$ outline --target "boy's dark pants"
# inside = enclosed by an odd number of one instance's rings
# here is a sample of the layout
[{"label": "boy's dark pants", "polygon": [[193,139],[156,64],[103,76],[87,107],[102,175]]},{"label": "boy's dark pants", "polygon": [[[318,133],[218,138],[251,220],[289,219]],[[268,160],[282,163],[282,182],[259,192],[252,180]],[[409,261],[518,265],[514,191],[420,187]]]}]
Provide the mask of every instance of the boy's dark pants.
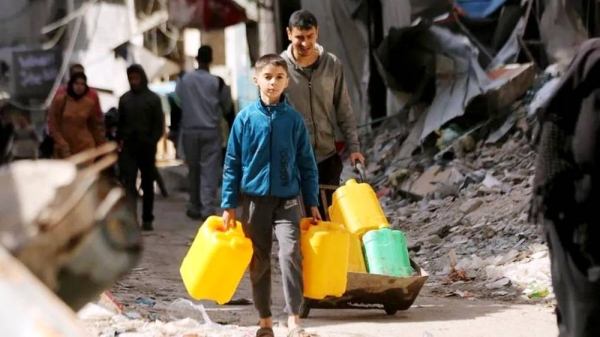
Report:
[{"label": "boy's dark pants", "polygon": [[271,253],[273,240],[272,235],[274,229],[279,245],[279,260],[282,273],[283,288],[286,305],[285,312],[289,315],[298,315],[303,298],[302,259],[300,247],[300,206],[297,198],[291,199],[286,199],[270,196],[259,197],[244,195],[242,203],[243,208],[242,221],[245,235],[252,240],[254,252],[250,265],[250,275],[252,286],[254,303],[261,319],[272,317],[270,306],[271,294]]}]

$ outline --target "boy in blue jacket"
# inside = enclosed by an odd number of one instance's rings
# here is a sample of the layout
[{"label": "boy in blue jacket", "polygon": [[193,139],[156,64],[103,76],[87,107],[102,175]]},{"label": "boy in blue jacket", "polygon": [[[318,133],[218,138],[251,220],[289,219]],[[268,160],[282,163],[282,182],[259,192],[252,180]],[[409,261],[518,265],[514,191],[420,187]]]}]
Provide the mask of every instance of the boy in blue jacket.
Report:
[{"label": "boy in blue jacket", "polygon": [[270,308],[271,286],[271,262],[272,234],[274,229],[279,243],[279,254],[288,319],[289,336],[295,337],[310,336],[300,327],[299,312],[303,298],[302,257],[300,249],[300,229],[299,225],[301,214],[298,196],[302,193],[305,205],[309,209],[314,220],[322,220],[318,208],[318,170],[303,116],[289,105],[282,93],[289,84],[287,62],[276,54],[267,54],[256,62],[256,74],[253,79],[260,90],[260,99],[240,112],[234,121],[228,143],[225,160],[222,193],[223,222],[226,228],[235,225],[235,209],[241,205],[243,209],[242,222],[245,234],[253,243],[254,252],[250,267],[254,303],[260,317],[260,327],[256,336],[265,337],[274,336],[272,316]]}]

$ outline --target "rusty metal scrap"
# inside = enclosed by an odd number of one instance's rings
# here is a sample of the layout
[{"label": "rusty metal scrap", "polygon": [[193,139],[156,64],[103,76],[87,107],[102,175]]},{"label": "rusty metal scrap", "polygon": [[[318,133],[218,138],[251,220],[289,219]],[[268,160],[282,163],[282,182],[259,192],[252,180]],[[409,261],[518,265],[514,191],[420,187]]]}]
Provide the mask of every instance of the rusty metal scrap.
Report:
[{"label": "rusty metal scrap", "polygon": [[[19,173],[10,168],[0,173],[0,182],[4,183],[5,196],[19,201],[13,209],[2,208],[0,214],[4,218],[7,213],[12,220],[7,228],[4,223],[0,224],[0,242],[35,275],[74,310],[78,310],[105,290],[109,288],[138,262],[141,252],[141,234],[133,214],[126,205],[123,189],[102,174],[105,169],[114,164],[117,158],[114,153],[116,145],[111,143],[101,147],[75,155],[65,162],[56,161],[19,163],[20,167],[33,166],[32,171],[39,171],[41,175],[49,166],[60,165],[73,173],[52,184],[30,186],[27,180],[20,179],[19,184],[10,184]],[[25,216],[15,216],[29,200],[25,196],[32,194],[32,188],[45,197],[38,199],[35,207],[31,207]]]}]

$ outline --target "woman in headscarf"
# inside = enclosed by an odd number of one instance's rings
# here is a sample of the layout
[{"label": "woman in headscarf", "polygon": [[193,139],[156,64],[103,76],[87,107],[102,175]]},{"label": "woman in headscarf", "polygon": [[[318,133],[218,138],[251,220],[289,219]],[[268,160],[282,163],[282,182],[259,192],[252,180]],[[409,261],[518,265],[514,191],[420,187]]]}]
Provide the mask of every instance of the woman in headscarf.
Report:
[{"label": "woman in headscarf", "polygon": [[68,84],[67,93],[56,97],[53,102],[50,112],[49,126],[51,135],[54,140],[54,157],[58,159],[62,159],[78,153],[101,145],[106,143],[103,126],[98,119],[93,101],[86,96],[89,90],[85,74],[80,72],[72,75]]}]

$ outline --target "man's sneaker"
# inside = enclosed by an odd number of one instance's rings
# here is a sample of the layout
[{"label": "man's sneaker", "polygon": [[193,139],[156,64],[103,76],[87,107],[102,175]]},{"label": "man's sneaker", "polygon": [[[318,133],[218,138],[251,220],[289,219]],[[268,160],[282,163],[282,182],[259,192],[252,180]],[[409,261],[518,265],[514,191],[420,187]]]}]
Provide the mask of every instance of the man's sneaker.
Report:
[{"label": "man's sneaker", "polygon": [[151,222],[144,222],[142,226],[142,230],[145,231],[152,231],[154,230],[153,225],[153,223]]}]

